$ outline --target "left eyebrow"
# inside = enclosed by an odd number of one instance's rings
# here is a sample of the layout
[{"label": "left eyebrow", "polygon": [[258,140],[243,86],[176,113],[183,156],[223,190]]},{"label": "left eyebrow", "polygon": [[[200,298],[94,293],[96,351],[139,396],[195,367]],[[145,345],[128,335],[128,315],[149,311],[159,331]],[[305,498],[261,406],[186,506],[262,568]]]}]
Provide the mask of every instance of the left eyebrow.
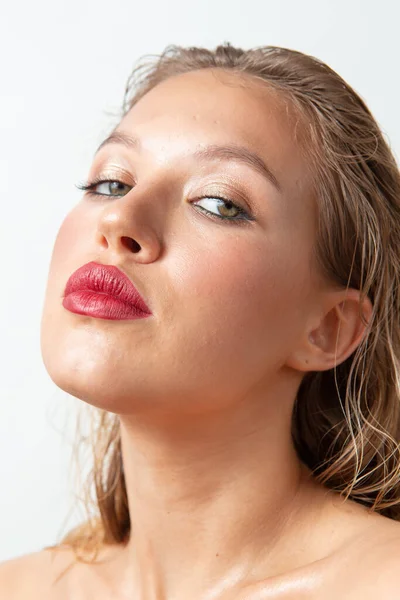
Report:
[{"label": "left eyebrow", "polygon": [[[281,186],[276,176],[270,168],[259,155],[243,146],[235,145],[209,145],[194,152],[192,155],[196,160],[211,160],[215,159],[228,160],[232,160],[246,164],[257,171],[269,181],[279,191],[281,191]],[[121,144],[128,148],[139,152],[141,148],[141,142],[139,138],[120,131],[114,131],[98,147],[95,154],[102,148],[110,144]]]}]

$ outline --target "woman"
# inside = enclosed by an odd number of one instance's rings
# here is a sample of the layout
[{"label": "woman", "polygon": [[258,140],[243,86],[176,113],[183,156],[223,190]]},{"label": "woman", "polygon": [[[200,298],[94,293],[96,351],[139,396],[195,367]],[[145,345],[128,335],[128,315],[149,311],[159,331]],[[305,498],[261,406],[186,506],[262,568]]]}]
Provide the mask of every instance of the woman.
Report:
[{"label": "woman", "polygon": [[314,58],[284,48],[268,47],[244,51],[226,44],[213,50],[170,47],[157,60],[139,64],[128,81],[121,121],[96,152],[81,202],[68,214],[59,231],[52,256],[42,320],[42,354],[47,371],[57,386],[95,408],[94,471],[97,513],[55,546],[2,564],[2,580],[9,597],[127,599],[399,598],[400,505],[399,454],[400,177],[398,167],[373,117],[359,96],[331,69]]}]

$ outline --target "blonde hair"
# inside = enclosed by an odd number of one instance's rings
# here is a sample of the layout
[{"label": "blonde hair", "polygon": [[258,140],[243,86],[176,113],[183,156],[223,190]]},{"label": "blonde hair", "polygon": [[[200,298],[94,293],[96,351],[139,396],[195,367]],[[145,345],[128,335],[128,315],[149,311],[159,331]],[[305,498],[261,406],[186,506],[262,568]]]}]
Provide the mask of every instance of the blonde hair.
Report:
[{"label": "blonde hair", "polygon": [[[331,489],[393,519],[400,519],[399,401],[400,313],[400,178],[398,166],[376,122],[363,101],[347,83],[329,67],[317,59],[289,49],[269,46],[245,50],[224,43],[212,51],[205,48],[170,46],[159,56],[145,57],[137,64],[127,82],[122,109],[122,117],[152,88],[169,77],[194,70],[210,68],[224,69],[237,75],[253,77],[276,90],[298,116],[312,173],[319,214],[315,250],[321,272],[338,285],[358,289],[373,302],[373,314],[362,342],[349,358],[332,370],[307,373],[300,385],[293,410],[292,435],[299,458],[310,467],[317,480]],[[124,544],[128,540],[131,526],[121,454],[119,419],[117,415],[94,408],[91,442],[94,464],[86,483],[87,520],[67,534],[54,548],[66,545],[73,548],[77,556],[96,551],[104,544]],[[78,430],[77,447],[85,443]],[[95,512],[93,519],[89,514],[90,502]],[[92,486],[96,497],[90,500]]]}]

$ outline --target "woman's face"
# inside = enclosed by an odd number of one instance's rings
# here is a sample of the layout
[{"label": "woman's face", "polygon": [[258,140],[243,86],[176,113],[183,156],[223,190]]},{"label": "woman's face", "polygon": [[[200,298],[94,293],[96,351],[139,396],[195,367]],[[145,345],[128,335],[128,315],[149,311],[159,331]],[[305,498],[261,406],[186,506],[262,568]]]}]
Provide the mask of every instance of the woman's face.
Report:
[{"label": "woman's face", "polygon": [[[302,336],[315,289],[311,251],[315,235],[314,209],[303,164],[294,139],[295,124],[290,119],[284,101],[256,81],[240,79],[229,73],[202,70],[176,76],[156,86],[135,105],[116,128],[119,133],[138,139],[138,144],[107,143],[97,152],[88,176],[120,181],[124,186],[101,184],[94,189],[105,196],[84,196],[63,221],[56,239],[50,267],[42,321],[41,341],[44,363],[52,380],[61,388],[91,404],[121,414],[155,410],[168,411],[169,415],[218,409],[248,397],[256,387],[268,389],[283,375],[285,363]],[[70,312],[62,305],[66,281],[76,269],[90,261],[117,266],[129,277],[153,311],[152,317],[133,320],[108,320]],[[128,237],[136,242],[136,252],[126,241]],[[240,208],[222,202],[218,197],[225,198]]]}]

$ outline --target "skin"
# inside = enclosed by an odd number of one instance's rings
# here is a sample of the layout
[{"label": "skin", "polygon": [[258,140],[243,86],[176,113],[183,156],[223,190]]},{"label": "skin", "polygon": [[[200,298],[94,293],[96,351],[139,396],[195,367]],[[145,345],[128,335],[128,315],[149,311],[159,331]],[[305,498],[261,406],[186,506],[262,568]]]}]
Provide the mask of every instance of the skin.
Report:
[{"label": "skin", "polygon": [[[128,545],[103,548],[101,565],[75,565],[50,596],[60,598],[80,592],[83,597],[152,600],[298,598],[366,598],[377,572],[389,574],[384,568],[398,543],[398,525],[332,493],[316,483],[295,453],[290,436],[290,420],[297,389],[306,372],[329,369],[343,361],[356,349],[365,331],[358,314],[359,291],[337,289],[319,275],[312,254],[316,228],[316,206],[307,171],[293,133],[294,118],[280,97],[254,80],[206,69],[173,77],[152,89],[123,119],[116,130],[140,137],[141,149],[113,143],[100,148],[88,174],[127,183],[120,196],[84,196],[63,221],[52,255],[42,321],[42,354],[48,373],[58,387],[90,404],[119,415],[126,486],[133,527]],[[114,321],[69,313],[62,305],[64,287],[71,273],[90,260],[119,266],[132,280],[154,313],[149,319]],[[210,144],[243,146],[258,154],[274,173],[278,187],[251,166],[232,159],[199,161],[192,154]],[[202,206],[218,214],[218,204],[212,194],[225,196],[253,214],[254,220],[238,224],[213,220],[198,208]],[[50,572],[72,562],[70,552],[60,550]],[[361,307],[368,320],[372,310],[368,298]],[[137,253],[125,242],[129,237],[137,243]],[[96,189],[111,194],[104,183]]]}]

